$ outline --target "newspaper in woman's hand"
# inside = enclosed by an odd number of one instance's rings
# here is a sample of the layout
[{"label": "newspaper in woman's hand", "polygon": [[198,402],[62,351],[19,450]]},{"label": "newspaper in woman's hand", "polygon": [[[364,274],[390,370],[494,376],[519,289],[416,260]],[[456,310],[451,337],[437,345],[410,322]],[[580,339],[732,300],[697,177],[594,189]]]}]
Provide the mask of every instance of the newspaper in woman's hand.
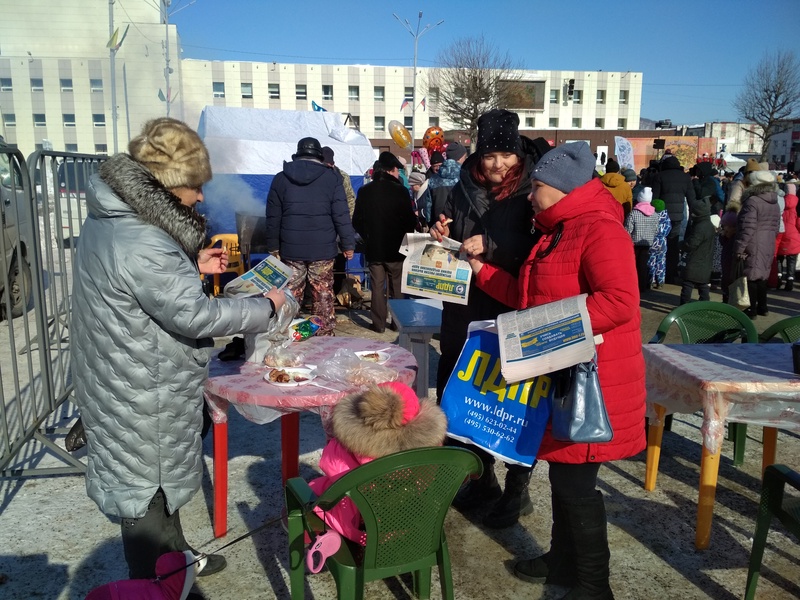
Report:
[{"label": "newspaper in woman's hand", "polygon": [[292,269],[270,254],[250,270],[225,285],[224,296],[228,298],[243,297],[264,294],[274,288],[282,289],[288,282],[292,275]]}]

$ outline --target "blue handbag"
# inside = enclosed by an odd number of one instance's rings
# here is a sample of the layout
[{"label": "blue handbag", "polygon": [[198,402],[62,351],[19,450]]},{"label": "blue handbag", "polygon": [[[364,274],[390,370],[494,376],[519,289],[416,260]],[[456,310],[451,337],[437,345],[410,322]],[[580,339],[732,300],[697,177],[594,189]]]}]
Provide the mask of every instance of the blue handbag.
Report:
[{"label": "blue handbag", "polygon": [[560,387],[555,393],[552,401],[551,422],[551,434],[556,441],[580,443],[602,443],[612,441],[613,432],[607,413],[599,380],[595,355],[593,360],[581,363],[561,372]]}]

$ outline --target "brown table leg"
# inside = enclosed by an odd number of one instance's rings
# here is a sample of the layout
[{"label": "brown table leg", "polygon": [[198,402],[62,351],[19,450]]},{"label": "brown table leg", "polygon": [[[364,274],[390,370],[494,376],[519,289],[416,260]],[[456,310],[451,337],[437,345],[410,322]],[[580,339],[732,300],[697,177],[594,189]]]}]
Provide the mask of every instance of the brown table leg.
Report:
[{"label": "brown table leg", "polygon": [[228,425],[226,421],[222,423],[213,423],[213,457],[214,485],[213,528],[215,538],[225,536],[227,529],[227,501],[228,467]]},{"label": "brown table leg", "polygon": [[281,415],[281,437],[282,459],[282,479],[284,486],[288,479],[299,476],[299,412],[293,412]]},{"label": "brown table leg", "polygon": [[649,426],[647,446],[646,467],[645,483],[644,488],[648,491],[653,491],[655,488],[658,470],[663,433],[663,421],[666,409],[662,405],[654,404],[656,415],[655,423],[651,422]]},{"label": "brown table leg", "polygon": [[778,432],[776,428],[768,427],[764,427],[762,441],[763,445],[762,452],[762,477],[767,466],[775,464],[776,460],[776,456],[777,438]]},{"label": "brown table leg", "polygon": [[700,472],[700,485],[699,490],[695,545],[697,549],[703,550],[708,548],[710,541],[710,536],[718,475],[721,446],[713,455],[703,444]]}]

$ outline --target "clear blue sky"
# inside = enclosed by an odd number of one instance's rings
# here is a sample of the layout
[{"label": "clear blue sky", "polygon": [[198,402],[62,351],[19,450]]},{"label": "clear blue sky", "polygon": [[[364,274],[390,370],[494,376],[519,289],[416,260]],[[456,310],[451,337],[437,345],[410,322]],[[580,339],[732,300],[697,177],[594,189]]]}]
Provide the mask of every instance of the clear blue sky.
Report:
[{"label": "clear blue sky", "polygon": [[322,2],[315,0],[195,0],[173,0],[170,21],[178,25],[185,58],[293,63],[412,65],[414,38],[391,14],[407,19],[416,30],[418,11],[423,10],[421,28],[445,21],[419,38],[418,66],[435,67],[437,55],[456,39],[480,35],[526,69],[633,71],[643,72],[642,118],[669,119],[678,124],[739,120],[731,104],[748,69],[758,62],[765,51],[793,49],[800,57],[800,0],[608,0],[596,3],[590,0],[481,0],[396,2],[349,0]]}]

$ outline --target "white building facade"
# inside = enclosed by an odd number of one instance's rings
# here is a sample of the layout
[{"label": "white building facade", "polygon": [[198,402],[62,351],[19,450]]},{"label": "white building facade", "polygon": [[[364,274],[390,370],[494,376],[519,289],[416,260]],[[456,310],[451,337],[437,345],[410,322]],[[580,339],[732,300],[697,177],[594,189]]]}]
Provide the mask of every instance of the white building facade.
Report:
[{"label": "white building facade", "polygon": [[[370,139],[389,139],[389,125],[394,119],[408,128],[418,140],[431,124],[450,131],[456,127],[438,111],[436,90],[428,83],[435,69],[417,68],[415,96],[413,67],[393,66],[293,64],[266,62],[181,60],[179,35],[174,26],[165,26],[164,11],[147,2],[111,4],[104,0],[28,0],[24,3],[0,0],[0,134],[26,154],[49,143],[54,149],[86,153],[113,153],[115,136],[118,150],[124,150],[146,120],[169,114],[196,128],[203,108],[208,105],[312,111],[312,102],[323,109],[348,115],[348,125],[356,127]],[[514,75],[534,92],[531,106],[506,107],[519,113],[521,129],[638,129],[641,110],[642,73],[525,70]],[[111,36],[109,10],[113,10],[113,26],[129,33],[112,60],[106,44]],[[116,136],[112,108],[112,88],[116,96]],[[171,71],[169,90],[166,79],[167,57]]]}]

